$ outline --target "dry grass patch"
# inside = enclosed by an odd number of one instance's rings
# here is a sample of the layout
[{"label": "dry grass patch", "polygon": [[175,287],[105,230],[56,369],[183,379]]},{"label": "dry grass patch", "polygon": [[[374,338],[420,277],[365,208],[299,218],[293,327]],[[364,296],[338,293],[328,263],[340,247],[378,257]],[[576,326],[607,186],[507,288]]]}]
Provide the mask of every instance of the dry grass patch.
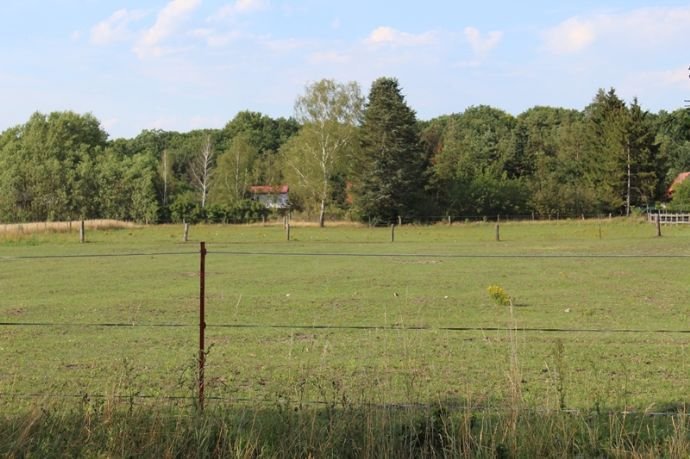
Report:
[{"label": "dry grass patch", "polygon": [[[36,222],[0,225],[0,233],[7,236],[32,234],[41,233],[67,233],[79,230],[80,221],[76,220],[72,221]],[[95,220],[85,220],[85,228],[98,230],[117,229],[134,228],[142,226],[132,222],[104,219],[97,219]]]}]

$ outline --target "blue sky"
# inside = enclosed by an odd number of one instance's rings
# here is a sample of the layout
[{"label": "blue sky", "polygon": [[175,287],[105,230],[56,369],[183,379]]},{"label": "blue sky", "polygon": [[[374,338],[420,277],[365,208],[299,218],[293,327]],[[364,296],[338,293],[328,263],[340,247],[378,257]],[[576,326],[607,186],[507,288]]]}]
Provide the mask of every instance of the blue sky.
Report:
[{"label": "blue sky", "polygon": [[690,96],[690,51],[690,4],[686,1],[492,1],[401,1],[352,0],[345,2],[306,0],[1,0],[0,11],[0,131],[25,122],[34,111],[72,110],[95,115],[112,137],[133,137],[144,129],[187,130],[221,127],[241,110],[259,111],[274,117],[291,115],[294,101],[308,83],[324,78],[359,82],[365,95],[374,79],[383,76],[397,77],[410,105],[422,120],[465,110],[470,105],[488,104],[516,115],[535,105],[547,105],[583,109],[592,99],[598,88],[614,87],[627,102],[637,95],[642,106],[652,112],[679,109]]}]

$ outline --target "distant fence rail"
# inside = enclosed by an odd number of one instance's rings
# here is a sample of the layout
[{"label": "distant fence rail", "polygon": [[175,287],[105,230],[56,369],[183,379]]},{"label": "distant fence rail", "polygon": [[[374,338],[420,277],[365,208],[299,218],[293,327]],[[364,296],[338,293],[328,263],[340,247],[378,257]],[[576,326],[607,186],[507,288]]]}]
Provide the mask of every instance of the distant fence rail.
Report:
[{"label": "distant fence rail", "polygon": [[662,213],[648,213],[648,220],[653,223],[656,223],[657,221],[662,224],[690,224],[690,213],[677,213],[666,212]]}]

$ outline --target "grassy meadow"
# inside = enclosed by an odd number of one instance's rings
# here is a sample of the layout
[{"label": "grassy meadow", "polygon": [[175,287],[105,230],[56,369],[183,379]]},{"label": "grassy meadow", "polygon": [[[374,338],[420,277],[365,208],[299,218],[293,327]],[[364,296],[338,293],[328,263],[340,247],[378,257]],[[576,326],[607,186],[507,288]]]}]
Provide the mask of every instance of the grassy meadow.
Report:
[{"label": "grassy meadow", "polygon": [[[6,229],[0,233],[0,406],[10,438],[21,439],[25,426],[85,424],[85,416],[108,417],[112,427],[139,412],[138,422],[156,426],[160,442],[184,448],[188,425],[178,419],[194,403],[198,336],[199,241],[206,241],[207,408],[204,420],[216,439],[227,435],[233,450],[203,449],[212,455],[265,456],[341,455],[342,447],[363,456],[439,454],[490,456],[536,454],[538,449],[519,450],[519,443],[553,453],[600,454],[597,442],[606,437],[606,454],[690,452],[686,408],[690,395],[690,226],[667,226],[659,239],[653,225],[635,219],[500,223],[500,242],[493,223],[398,227],[391,243],[391,229],[333,225],[323,229],[293,224],[288,242],[282,225],[192,226],[188,243],[182,242],[182,226],[120,227],[116,224],[87,229],[86,243],[79,244],[77,229]],[[288,449],[262,447],[268,431],[278,439],[286,424],[301,434]],[[487,293],[489,285],[499,285],[512,299],[513,307],[497,305]],[[609,418],[592,423],[586,415],[623,412],[647,414],[639,419]],[[376,442],[359,451],[343,445],[356,441],[360,446],[375,437],[405,438],[401,445]],[[17,442],[0,446],[0,454],[40,453],[37,449],[20,449]],[[351,420],[334,433],[333,410],[349,412]],[[549,433],[565,450],[535,443],[535,437]],[[60,407],[51,418],[37,411],[37,406]],[[223,430],[249,423],[248,436]],[[638,449],[628,433],[652,440]],[[313,453],[303,449],[314,437],[322,439]],[[153,404],[177,414],[144,411]],[[112,414],[111,405],[129,408],[129,413]],[[413,420],[415,409],[426,412],[425,421]],[[165,450],[140,450],[139,454],[164,455]],[[43,437],[49,446],[54,426]],[[172,417],[178,420],[173,429],[165,427]]]}]

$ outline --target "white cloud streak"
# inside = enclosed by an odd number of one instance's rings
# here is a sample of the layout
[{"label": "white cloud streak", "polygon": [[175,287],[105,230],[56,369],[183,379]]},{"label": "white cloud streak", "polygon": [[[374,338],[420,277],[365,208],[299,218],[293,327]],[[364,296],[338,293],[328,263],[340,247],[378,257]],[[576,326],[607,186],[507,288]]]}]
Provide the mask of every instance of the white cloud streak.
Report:
[{"label": "white cloud streak", "polygon": [[267,10],[270,8],[270,4],[268,0],[238,0],[233,3],[226,5],[221,8],[209,19],[212,20],[221,20],[243,14],[248,14]]},{"label": "white cloud streak", "polygon": [[669,8],[665,7],[651,7],[616,13],[603,13],[569,18],[557,25],[543,32],[544,48],[554,54],[569,54],[581,52],[591,47],[595,44],[616,44],[629,49],[658,47],[668,43],[682,43],[687,41],[687,26],[690,22],[690,7]]},{"label": "white cloud streak", "polygon": [[201,0],[172,0],[160,11],[153,26],[144,32],[134,49],[135,53],[141,58],[161,55],[166,51],[160,44],[166,39],[172,35],[178,28],[181,23],[201,4]]},{"label": "white cloud streak", "polygon": [[90,33],[90,42],[95,45],[106,45],[120,41],[125,41],[133,37],[133,33],[129,28],[130,23],[141,20],[146,14],[138,10],[130,11],[126,9],[121,9],[116,11],[108,18],[100,22],[92,27]]},{"label": "white cloud streak", "polygon": [[365,43],[372,46],[421,46],[435,44],[437,41],[437,34],[434,32],[427,32],[420,34],[414,34],[403,32],[387,26],[380,26],[372,31],[369,36],[365,39]]},{"label": "white cloud streak", "polygon": [[465,37],[476,55],[481,56],[485,56],[490,51],[497,46],[503,37],[503,33],[499,31],[490,31],[486,37],[483,38],[479,30],[473,27],[466,27],[464,30]]}]

